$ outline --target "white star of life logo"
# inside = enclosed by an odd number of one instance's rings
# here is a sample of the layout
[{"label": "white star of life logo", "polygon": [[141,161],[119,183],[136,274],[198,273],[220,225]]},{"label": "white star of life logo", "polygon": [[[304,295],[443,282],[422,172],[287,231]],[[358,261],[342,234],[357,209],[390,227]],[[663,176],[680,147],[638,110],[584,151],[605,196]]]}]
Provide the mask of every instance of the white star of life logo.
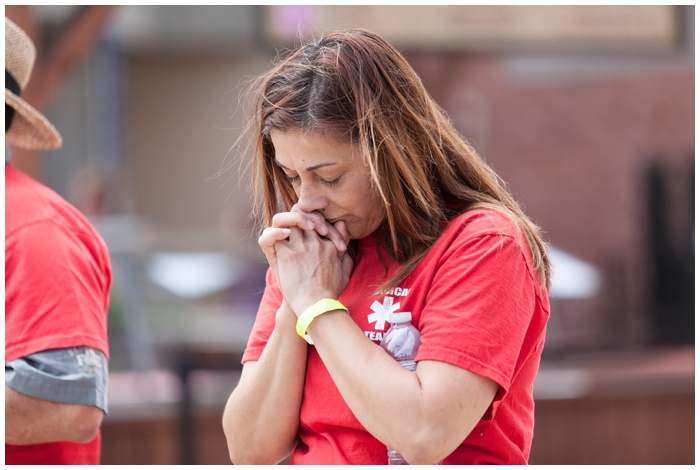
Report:
[{"label": "white star of life logo", "polygon": [[375,300],[370,307],[373,312],[368,315],[368,322],[371,323],[376,322],[375,329],[380,330],[385,330],[385,323],[387,322],[390,315],[400,308],[400,302],[395,304],[393,302],[394,298],[390,296],[385,296],[382,304]]}]

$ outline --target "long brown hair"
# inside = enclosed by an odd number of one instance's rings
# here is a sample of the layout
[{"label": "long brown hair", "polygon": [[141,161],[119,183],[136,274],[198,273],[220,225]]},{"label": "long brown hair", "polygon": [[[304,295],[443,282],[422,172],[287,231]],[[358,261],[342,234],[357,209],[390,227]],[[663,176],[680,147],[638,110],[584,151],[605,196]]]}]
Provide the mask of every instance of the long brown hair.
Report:
[{"label": "long brown hair", "polygon": [[286,177],[274,162],[275,155],[270,136],[270,129],[325,133],[359,145],[371,175],[372,184],[383,202],[387,216],[380,230],[384,247],[389,255],[400,264],[399,271],[382,287],[394,287],[413,270],[442,233],[447,222],[460,213],[477,208],[497,210],[508,216],[524,235],[531,251],[534,267],[543,284],[549,288],[550,268],[547,248],[539,229],[525,214],[507,190],[504,183],[457,131],[439,106],[428,94],[414,70],[399,52],[382,38],[365,29],[330,32],[278,59],[275,66],[255,82],[255,154],[254,179],[257,211],[264,207],[264,223],[269,226],[273,215],[282,210],[290,210],[297,198]]}]

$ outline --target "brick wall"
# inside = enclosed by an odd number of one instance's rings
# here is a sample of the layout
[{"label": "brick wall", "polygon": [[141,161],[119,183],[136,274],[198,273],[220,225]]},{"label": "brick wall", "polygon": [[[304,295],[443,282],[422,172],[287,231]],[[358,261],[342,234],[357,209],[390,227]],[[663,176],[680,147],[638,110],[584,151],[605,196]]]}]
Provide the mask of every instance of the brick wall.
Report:
[{"label": "brick wall", "polygon": [[445,108],[455,124],[503,179],[530,216],[543,227],[552,244],[596,266],[604,277],[603,292],[594,299],[557,301],[552,310],[559,332],[567,338],[552,337],[551,346],[558,342],[570,348],[592,348],[646,344],[651,340],[654,327],[649,306],[650,279],[647,187],[645,173],[652,161],[660,164],[676,192],[674,202],[669,205],[670,226],[676,239],[690,236],[692,227],[690,200],[694,157],[694,72],[692,67],[649,67],[587,77],[573,72],[563,79],[519,80],[508,66],[507,57],[483,55],[415,55],[408,57],[435,98]]}]

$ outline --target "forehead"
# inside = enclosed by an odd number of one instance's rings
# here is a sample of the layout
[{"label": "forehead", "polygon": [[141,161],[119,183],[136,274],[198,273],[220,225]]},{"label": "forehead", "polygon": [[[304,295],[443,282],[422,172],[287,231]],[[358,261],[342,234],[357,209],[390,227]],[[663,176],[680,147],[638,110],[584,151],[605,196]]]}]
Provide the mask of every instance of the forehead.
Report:
[{"label": "forehead", "polygon": [[331,134],[308,132],[270,130],[270,136],[275,152],[275,157],[281,164],[296,162],[294,163],[312,162],[317,163],[321,160],[336,163],[347,161],[360,161],[361,154],[359,146],[346,142]]}]

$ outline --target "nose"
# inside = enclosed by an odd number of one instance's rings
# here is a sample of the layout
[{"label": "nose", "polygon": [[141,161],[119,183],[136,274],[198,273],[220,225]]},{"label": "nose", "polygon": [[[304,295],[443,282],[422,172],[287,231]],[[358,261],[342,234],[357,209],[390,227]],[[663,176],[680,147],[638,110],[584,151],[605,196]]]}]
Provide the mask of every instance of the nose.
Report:
[{"label": "nose", "polygon": [[299,209],[305,212],[322,211],[328,206],[328,199],[316,189],[302,184],[299,195],[297,206]]}]

